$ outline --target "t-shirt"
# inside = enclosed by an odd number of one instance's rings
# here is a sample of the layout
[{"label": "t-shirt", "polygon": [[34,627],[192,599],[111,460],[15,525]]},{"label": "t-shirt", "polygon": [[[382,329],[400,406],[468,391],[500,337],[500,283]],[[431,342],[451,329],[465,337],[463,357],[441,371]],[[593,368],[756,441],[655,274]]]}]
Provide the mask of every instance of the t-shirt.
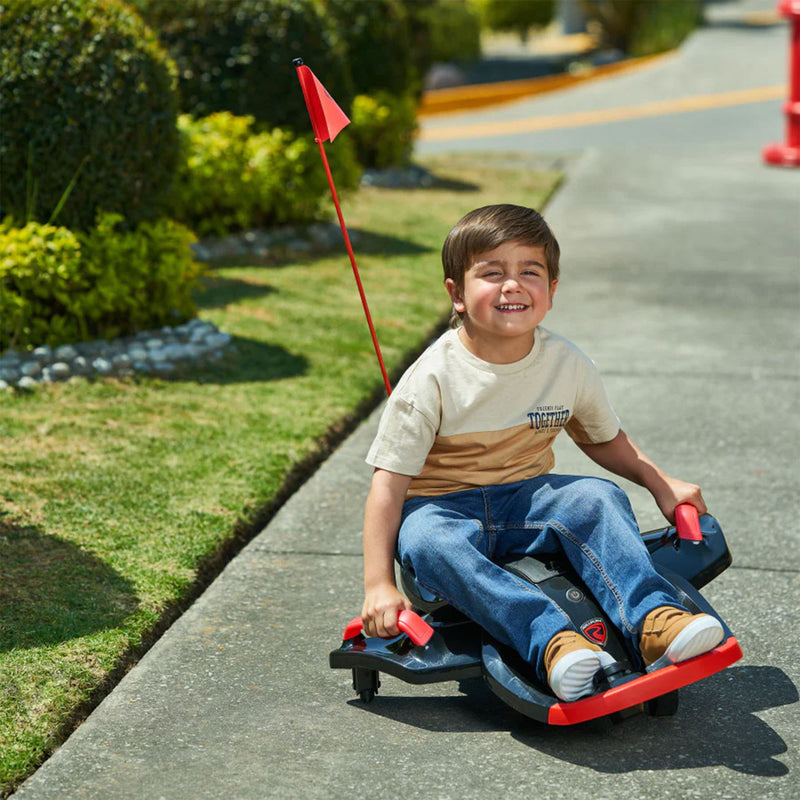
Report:
[{"label": "t-shirt", "polygon": [[522,360],[507,364],[488,363],[473,355],[462,343],[456,330],[449,330],[434,342],[403,375],[390,397],[366,460],[372,466],[413,477],[407,496],[432,496],[479,486],[502,484],[532,478],[549,472],[554,466],[553,439],[563,429],[578,443],[600,443],[612,440],[620,429],[619,420],[611,406],[595,364],[575,345],[543,328],[537,326],[533,348]]}]

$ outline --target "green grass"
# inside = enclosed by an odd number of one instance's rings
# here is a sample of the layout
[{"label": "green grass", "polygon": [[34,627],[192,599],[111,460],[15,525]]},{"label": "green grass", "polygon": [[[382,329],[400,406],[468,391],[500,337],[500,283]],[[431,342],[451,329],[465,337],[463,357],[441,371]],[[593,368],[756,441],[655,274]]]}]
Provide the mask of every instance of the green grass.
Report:
[{"label": "green grass", "polygon": [[[201,315],[233,335],[236,351],[222,362],[174,379],[103,380],[54,385],[30,394],[3,394],[0,400],[0,794],[7,794],[50,752],[247,538],[258,531],[278,502],[381,393],[382,384],[348,261],[343,252],[284,263],[219,267],[211,271],[200,300]],[[344,211],[350,229],[361,234],[354,249],[389,371],[396,373],[442,323],[449,309],[439,261],[440,244],[452,224],[469,209],[492,202],[514,202],[541,207],[560,180],[557,173],[512,166],[507,155],[499,167],[488,157],[464,157],[429,164],[441,180],[431,189],[400,191],[366,189],[345,200]]]}]

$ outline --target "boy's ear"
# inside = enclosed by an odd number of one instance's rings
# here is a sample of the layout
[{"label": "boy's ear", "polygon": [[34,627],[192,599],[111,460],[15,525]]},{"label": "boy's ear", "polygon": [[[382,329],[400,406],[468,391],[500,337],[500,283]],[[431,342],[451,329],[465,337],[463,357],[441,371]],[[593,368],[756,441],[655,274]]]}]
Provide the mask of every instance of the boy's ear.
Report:
[{"label": "boy's ear", "polygon": [[462,313],[465,311],[465,307],[461,290],[459,288],[454,280],[448,277],[445,281],[445,285],[454,307],[457,312]]},{"label": "boy's ear", "polygon": [[552,309],[553,303],[553,298],[555,294],[558,283],[558,279],[551,281],[550,285],[549,296],[549,300],[548,309]]}]

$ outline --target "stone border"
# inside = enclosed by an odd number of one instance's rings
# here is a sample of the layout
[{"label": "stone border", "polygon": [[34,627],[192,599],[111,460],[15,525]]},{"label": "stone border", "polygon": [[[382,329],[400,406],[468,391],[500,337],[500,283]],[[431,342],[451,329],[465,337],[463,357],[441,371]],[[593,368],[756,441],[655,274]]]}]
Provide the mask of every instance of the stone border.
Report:
[{"label": "stone border", "polygon": [[222,332],[212,323],[195,318],[181,325],[142,332],[134,336],[64,345],[54,348],[44,345],[30,351],[20,352],[9,349],[0,356],[0,391],[11,389],[30,391],[39,385],[67,381],[73,378],[110,377],[125,377],[135,373],[160,376],[168,376],[184,365],[219,360],[231,343],[231,334]]},{"label": "stone border", "polygon": [[[304,226],[284,226],[276,228],[250,230],[222,237],[207,237],[192,245],[194,256],[200,262],[226,261],[234,259],[254,257],[263,259],[272,256],[300,256],[317,253],[326,253],[344,247],[342,233],[338,222],[319,222]],[[410,164],[403,167],[365,170],[360,181],[361,187],[376,187],[392,189],[427,188],[434,185],[436,178],[430,171],[420,165]],[[358,231],[347,229],[354,248],[358,246],[360,236]]]}]

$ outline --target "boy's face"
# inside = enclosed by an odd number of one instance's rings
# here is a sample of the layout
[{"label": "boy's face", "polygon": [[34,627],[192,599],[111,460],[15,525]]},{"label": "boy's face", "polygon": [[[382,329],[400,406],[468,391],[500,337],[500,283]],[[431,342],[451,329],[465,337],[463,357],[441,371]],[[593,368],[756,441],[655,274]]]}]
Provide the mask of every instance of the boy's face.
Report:
[{"label": "boy's face", "polygon": [[541,322],[552,307],[552,299],[559,281],[550,281],[544,249],[516,242],[507,242],[490,251],[476,255],[464,276],[463,287],[458,287],[452,279],[447,279],[445,283],[456,311],[464,314],[462,340],[473,353],[484,360],[496,363],[507,363],[524,358],[533,345],[535,327]]}]

